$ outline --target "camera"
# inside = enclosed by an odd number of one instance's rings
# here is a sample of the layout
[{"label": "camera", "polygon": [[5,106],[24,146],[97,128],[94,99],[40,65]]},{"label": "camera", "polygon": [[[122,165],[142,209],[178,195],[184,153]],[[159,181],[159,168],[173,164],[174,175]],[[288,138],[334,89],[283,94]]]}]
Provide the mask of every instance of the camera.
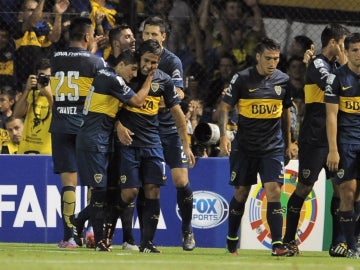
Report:
[{"label": "camera", "polygon": [[35,79],[37,79],[37,83],[43,87],[47,86],[49,84],[50,80],[50,76],[43,73],[39,73],[41,74],[38,74],[37,78]]}]

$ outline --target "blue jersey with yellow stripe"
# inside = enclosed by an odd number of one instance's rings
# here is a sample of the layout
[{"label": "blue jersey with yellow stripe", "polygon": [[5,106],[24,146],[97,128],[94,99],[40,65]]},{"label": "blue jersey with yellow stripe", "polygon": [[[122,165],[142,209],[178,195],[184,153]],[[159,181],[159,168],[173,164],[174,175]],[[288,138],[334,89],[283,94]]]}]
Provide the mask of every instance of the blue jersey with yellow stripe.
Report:
[{"label": "blue jersey with yellow stripe", "polygon": [[[140,108],[125,106],[119,114],[120,121],[125,126],[134,132],[132,146],[137,147],[157,147],[161,145],[159,134],[159,122],[158,115],[160,99],[163,97],[166,107],[170,108],[180,103],[180,100],[177,93],[171,78],[161,70],[157,69],[153,77],[151,88],[143,106]],[[139,75],[128,85],[136,91],[140,89],[146,77],[142,75]]]},{"label": "blue jersey with yellow stripe", "polygon": [[331,80],[334,75],[332,74],[336,67],[335,63],[328,60],[324,55],[320,54],[314,60],[310,62],[306,73],[304,90],[305,94],[305,111],[304,118],[300,127],[299,136],[299,144],[305,143],[322,147],[327,147],[326,125],[326,114],[324,100],[324,91],[328,80]]},{"label": "blue jersey with yellow stripe", "polygon": [[281,127],[281,116],[284,108],[288,108],[292,106],[291,93],[286,89],[289,79],[288,75],[278,70],[268,78],[259,74],[255,66],[252,66],[234,75],[230,83],[228,90],[223,99],[224,102],[237,107],[239,116],[237,125],[238,129],[235,139],[239,146],[251,156],[256,156],[270,154],[283,154],[284,150],[284,145]]},{"label": "blue jersey with yellow stripe", "polygon": [[[164,47],[161,55],[159,64],[158,68],[170,76],[174,84],[177,88],[183,89],[183,70],[181,61],[176,55],[165,48]],[[178,133],[173,119],[171,113],[167,110],[161,110],[159,113],[160,130],[160,134],[171,134]]]},{"label": "blue jersey with yellow stripe", "polygon": [[95,77],[86,99],[83,112],[84,114],[84,122],[78,133],[77,148],[92,151],[108,152],[112,150],[112,135],[114,128],[115,117],[121,105],[128,102],[136,93],[131,88],[127,86],[124,80],[114,72],[113,68],[101,69],[96,77]]},{"label": "blue jersey with yellow stripe", "polygon": [[348,65],[344,65],[333,72],[335,76],[333,80],[329,81],[329,85],[326,87],[325,94],[325,102],[339,104],[338,121],[338,131],[337,138],[339,143],[354,144],[360,144],[360,76],[349,69]]},{"label": "blue jersey with yellow stripe", "polygon": [[51,60],[51,84],[54,98],[54,102],[52,112],[52,119],[50,127],[50,132],[73,134],[77,134],[78,131],[83,122],[83,115],[82,113],[85,99],[88,93],[93,80],[98,71],[106,66],[105,62],[103,59],[92,54],[88,51],[81,48],[70,47],[66,50],[55,52]]}]

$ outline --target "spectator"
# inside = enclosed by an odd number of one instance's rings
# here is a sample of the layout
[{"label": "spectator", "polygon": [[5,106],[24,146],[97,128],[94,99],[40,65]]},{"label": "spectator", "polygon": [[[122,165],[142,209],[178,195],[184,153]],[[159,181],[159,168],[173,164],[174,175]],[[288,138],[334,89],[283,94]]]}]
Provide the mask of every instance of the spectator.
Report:
[{"label": "spectator", "polygon": [[35,68],[33,59],[34,55],[41,58],[47,54],[46,49],[49,49],[51,45],[59,40],[61,35],[62,19],[62,15],[66,10],[69,5],[69,0],[56,0],[54,7],[55,17],[53,26],[43,20],[43,11],[45,0],[25,0],[22,5],[18,18],[18,27],[14,35],[16,45],[15,58],[15,71],[17,76],[19,88],[22,90],[29,75],[35,73]]},{"label": "spectator", "polygon": [[10,85],[15,86],[16,82],[16,77],[14,73],[14,61],[15,45],[14,41],[10,36],[11,29],[8,24],[4,22],[0,22],[0,85]]},{"label": "spectator", "polygon": [[306,65],[303,61],[303,56],[293,56],[288,60],[287,73],[289,76],[289,88],[292,94],[293,100],[295,106],[293,107],[295,111],[295,118],[292,125],[292,141],[298,141],[299,129],[303,119],[305,111],[305,96],[304,91],[305,81]]},{"label": "spectator", "polygon": [[9,137],[10,140],[3,142],[1,150],[1,154],[17,154],[19,146],[19,144],[21,141],[23,129],[23,119],[21,118],[15,118],[14,116],[10,116],[10,117],[6,119],[5,126],[6,130],[8,131]]},{"label": "spectator", "polygon": [[13,115],[13,107],[15,103],[15,92],[13,88],[13,87],[4,85],[0,89],[0,128],[5,128],[6,119]]},{"label": "spectator", "polygon": [[49,82],[51,73],[50,64],[50,59],[40,59],[36,66],[36,74],[29,75],[24,91],[20,99],[16,102],[14,110],[14,116],[25,118],[24,130],[18,153],[21,154],[44,154],[51,155],[51,136],[49,132],[49,128],[52,115],[51,110],[53,99],[51,86]]}]

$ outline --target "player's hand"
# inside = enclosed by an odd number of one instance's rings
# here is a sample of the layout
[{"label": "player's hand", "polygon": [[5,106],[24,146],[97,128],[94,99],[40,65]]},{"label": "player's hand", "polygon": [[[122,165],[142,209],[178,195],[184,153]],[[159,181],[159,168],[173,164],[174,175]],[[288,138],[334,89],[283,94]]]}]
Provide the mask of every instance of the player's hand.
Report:
[{"label": "player's hand", "polygon": [[336,61],[341,65],[342,65],[346,64],[348,60],[347,61],[347,57],[345,53],[344,44],[337,44],[336,46],[337,52]]},{"label": "player's hand", "polygon": [[121,124],[116,127],[117,132],[117,136],[119,140],[122,144],[127,146],[131,145],[131,144],[133,140],[131,136],[135,134],[130,130]]},{"label": "player's hand", "polygon": [[315,47],[313,43],[310,48],[311,49],[306,50],[304,54],[303,62],[306,64],[310,64],[309,63],[315,56]]},{"label": "player's hand", "polygon": [[340,157],[338,151],[329,151],[327,158],[327,162],[326,164],[329,170],[333,172],[334,172],[338,171],[338,167],[340,159]]},{"label": "player's hand", "polygon": [[195,165],[195,157],[193,153],[192,152],[190,147],[186,147],[186,150],[184,147],[184,152],[188,159],[189,167],[189,168],[193,168]]},{"label": "player's hand", "polygon": [[229,156],[231,151],[231,142],[227,136],[228,135],[224,135],[220,137],[220,152],[222,155]]}]

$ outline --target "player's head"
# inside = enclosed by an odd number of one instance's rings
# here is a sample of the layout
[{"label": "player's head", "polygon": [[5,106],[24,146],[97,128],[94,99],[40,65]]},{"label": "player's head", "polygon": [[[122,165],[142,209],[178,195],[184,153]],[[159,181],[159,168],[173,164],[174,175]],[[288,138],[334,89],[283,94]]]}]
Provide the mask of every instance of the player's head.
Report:
[{"label": "player's head", "polygon": [[24,124],[23,123],[23,119],[21,118],[17,118],[13,116],[10,116],[10,117],[6,119],[5,124],[6,130],[8,131],[10,138],[11,141],[15,144],[19,144],[21,140],[23,131]]},{"label": "player's head", "polygon": [[157,40],[160,45],[163,46],[163,42],[165,41],[166,37],[166,24],[164,20],[160,17],[158,16],[154,16],[146,19],[144,23],[144,28],[142,33],[142,37],[143,41],[149,40],[150,39]]},{"label": "player's head", "polygon": [[123,24],[111,29],[109,32],[109,41],[112,48],[113,50],[116,46],[117,47],[122,51],[126,50],[130,50],[134,52],[136,48],[135,49],[135,44],[136,40],[132,31],[129,25],[125,24]]},{"label": "player's head", "polygon": [[272,75],[275,71],[279,62],[280,58],[280,44],[276,41],[267,37],[265,37],[261,39],[261,40],[256,46],[255,50],[257,63],[257,69],[260,75],[267,76]]},{"label": "player's head", "polygon": [[162,48],[159,43],[155,40],[150,39],[145,41],[139,46],[138,53],[140,57],[140,70],[141,74],[146,75],[152,70],[157,68],[162,50]]},{"label": "player's head", "polygon": [[354,67],[354,69],[358,69],[360,66],[360,33],[356,31],[356,33],[349,34],[345,39],[344,44],[345,52],[347,56],[348,60],[348,65],[351,67],[349,68]]},{"label": "player's head", "polygon": [[298,56],[303,57],[306,50],[310,49],[310,48],[313,43],[313,41],[308,37],[304,35],[298,35],[294,37],[293,41],[290,46],[290,56]]},{"label": "player's head", "polygon": [[350,33],[348,29],[343,26],[339,24],[333,23],[325,27],[321,34],[321,38],[322,48],[324,48],[330,44],[343,44],[344,38],[345,40],[346,35]]},{"label": "player's head", "polygon": [[91,19],[84,17],[77,17],[72,20],[70,25],[69,28],[69,36],[70,42],[75,42],[83,44],[83,47],[89,50],[94,41],[94,28],[93,28]]},{"label": "player's head", "polygon": [[132,78],[136,77],[137,75],[139,64],[139,60],[135,53],[130,50],[125,50],[116,58],[115,63],[116,64],[114,68],[118,75],[119,74],[126,82],[130,82]]}]

